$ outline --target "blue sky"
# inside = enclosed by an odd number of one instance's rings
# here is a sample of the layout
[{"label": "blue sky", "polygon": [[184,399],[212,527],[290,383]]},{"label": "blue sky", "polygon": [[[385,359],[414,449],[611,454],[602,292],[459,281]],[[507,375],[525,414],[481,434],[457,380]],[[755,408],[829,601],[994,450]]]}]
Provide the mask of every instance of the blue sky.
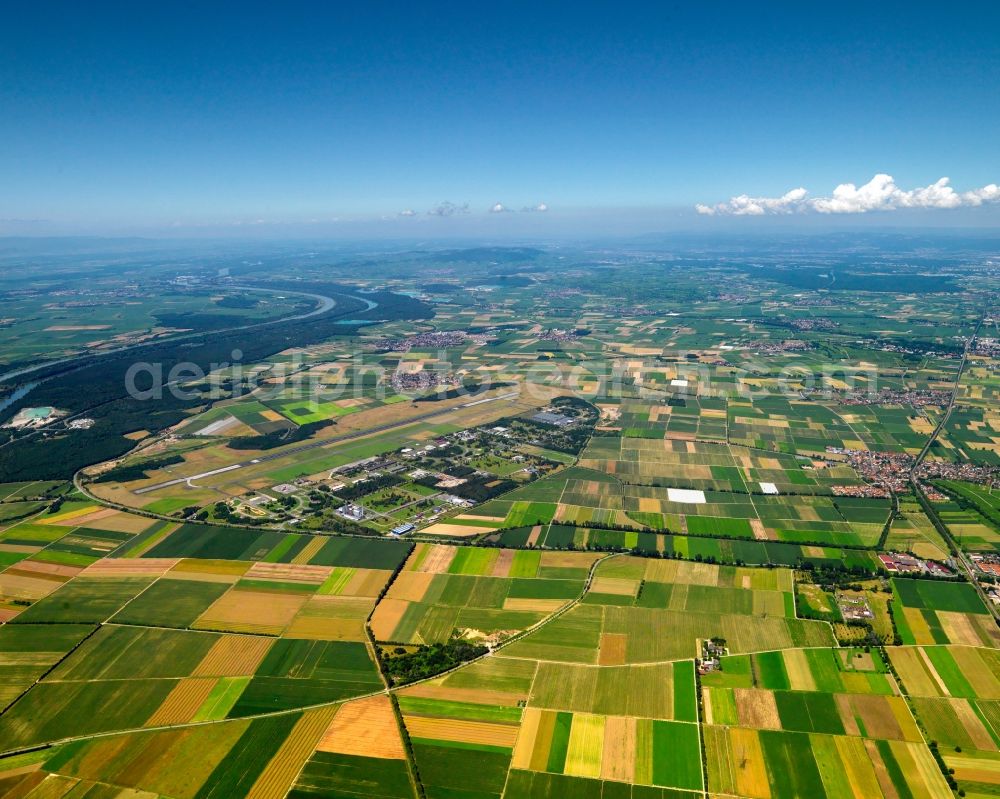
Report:
[{"label": "blue sky", "polygon": [[[9,4],[0,31],[0,217],[0,232],[207,230],[252,226],[364,226],[389,232],[500,229],[537,231],[635,224],[646,230],[764,222],[734,218],[728,205],[712,216],[695,213],[696,202],[713,207],[738,194],[775,199],[800,186],[823,198],[841,183],[865,184],[877,173],[889,173],[902,193],[947,177],[960,194],[1000,181],[1000,3],[881,3],[453,3],[103,3]],[[974,208],[874,211],[883,223],[1000,224],[1000,205],[988,201]],[[447,202],[469,211],[442,217],[427,213]],[[816,217],[815,207],[794,207],[783,220]],[[515,214],[487,214],[498,201]],[[522,213],[544,202],[548,212]]]}]

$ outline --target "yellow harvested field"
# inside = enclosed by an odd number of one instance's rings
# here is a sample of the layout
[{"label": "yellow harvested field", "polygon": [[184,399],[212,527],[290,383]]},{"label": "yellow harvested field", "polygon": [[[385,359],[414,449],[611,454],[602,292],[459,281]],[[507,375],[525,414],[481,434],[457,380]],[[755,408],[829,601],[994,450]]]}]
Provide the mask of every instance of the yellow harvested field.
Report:
[{"label": "yellow harvested field", "polygon": [[904,617],[907,625],[913,633],[914,639],[917,644],[931,644],[935,643],[934,638],[927,621],[924,617],[920,608],[904,607],[903,610]]},{"label": "yellow harvested field", "polygon": [[503,724],[468,720],[433,718],[406,715],[403,720],[411,738],[476,743],[494,746],[513,747],[517,738],[519,727],[514,724]]},{"label": "yellow harvested field", "polygon": [[979,633],[973,625],[971,617],[965,613],[939,610],[936,614],[946,635],[951,643],[975,646],[981,643]]},{"label": "yellow harvested field", "polygon": [[937,686],[943,695],[950,695],[950,691],[945,681],[938,672],[926,651],[920,647],[919,652],[920,658],[928,674]]},{"label": "yellow harvested field", "polygon": [[341,640],[362,642],[366,640],[364,625],[371,608],[372,603],[370,599],[363,597],[354,597],[319,595],[310,598],[288,627],[285,636],[292,638],[319,640]]},{"label": "yellow harvested field", "polygon": [[81,508],[79,508],[41,517],[37,523],[47,525],[70,526],[80,526],[75,520],[95,513],[99,513],[105,516],[118,512],[112,509],[108,509],[96,504],[89,504]]},{"label": "yellow harvested field", "polygon": [[388,596],[394,599],[417,602],[422,601],[435,576],[432,572],[402,571],[397,577],[390,588]]},{"label": "yellow harvested field", "polygon": [[183,559],[171,570],[178,573],[183,573],[187,579],[196,579],[193,575],[203,575],[205,579],[216,579],[221,582],[234,582],[250,568],[251,563],[238,561],[215,560]]},{"label": "yellow harvested field", "polygon": [[979,648],[957,647],[950,647],[950,651],[965,678],[976,692],[976,696],[982,699],[1000,699],[1000,675],[995,674],[988,663],[984,660],[980,653],[985,653],[991,651]]},{"label": "yellow harvested field", "polygon": [[600,778],[630,783],[634,777],[637,735],[635,719],[626,717],[608,717],[605,722],[604,739],[604,747],[602,756]]},{"label": "yellow harvested field", "polygon": [[391,570],[373,569],[356,569],[353,577],[342,591],[340,595],[349,596],[363,597],[374,599],[378,596],[392,575]]},{"label": "yellow harvested field", "polygon": [[651,512],[653,513],[660,512],[661,508],[661,501],[652,497],[640,497],[638,501],[639,503],[639,511],[644,512]]},{"label": "yellow harvested field", "polygon": [[502,549],[494,563],[490,576],[503,578],[508,576],[515,557],[516,551],[509,549]]},{"label": "yellow harvested field", "polygon": [[639,581],[625,578],[604,577],[598,576],[593,580],[591,590],[595,593],[634,597],[638,591]]},{"label": "yellow harvested field", "polygon": [[144,531],[153,525],[157,520],[152,518],[110,509],[105,509],[111,511],[100,515],[95,514],[75,520],[79,524],[83,524],[90,528],[102,530],[137,534]]},{"label": "yellow harvested field", "polygon": [[340,754],[387,759],[405,759],[405,753],[390,700],[385,694],[349,702],[340,706],[316,747],[318,751]]},{"label": "yellow harvested field", "polygon": [[273,639],[256,636],[226,635],[219,639],[205,655],[193,672],[192,676],[232,677],[250,675],[254,673],[273,643]]},{"label": "yellow harvested field", "polygon": [[295,582],[306,584],[322,584],[332,571],[332,567],[324,566],[288,563],[275,563],[255,562],[245,574],[247,579]]},{"label": "yellow harvested field", "polygon": [[944,779],[928,748],[923,744],[899,741],[890,741],[889,746],[897,762],[900,769],[907,779],[908,784],[912,786],[922,786],[927,790],[923,795],[931,799],[950,799],[954,796]]},{"label": "yellow harvested field", "polygon": [[1000,759],[987,759],[980,757],[973,757],[965,754],[947,753],[943,755],[947,766],[956,770],[954,775],[958,780],[978,782],[995,785],[1000,785]]},{"label": "yellow harvested field", "polygon": [[160,577],[170,570],[178,563],[178,559],[158,558],[105,558],[92,564],[81,573],[86,577],[109,576],[119,577],[130,576],[141,576]]},{"label": "yellow harvested field", "polygon": [[163,726],[188,722],[202,705],[217,682],[217,678],[187,678],[179,681],[160,706],[147,720],[144,726]]},{"label": "yellow harvested field", "polygon": [[224,594],[202,614],[193,626],[197,628],[263,634],[280,635],[291,623],[308,598],[300,595],[233,589]]},{"label": "yellow harvested field", "polygon": [[514,611],[528,611],[550,613],[558,610],[562,607],[567,604],[567,600],[553,599],[541,599],[511,598],[509,597],[504,600],[503,609]]},{"label": "yellow harvested field", "polygon": [[386,597],[377,606],[371,621],[372,632],[377,640],[384,641],[392,641],[395,630],[402,619],[410,603],[406,601]]},{"label": "yellow harvested field", "polygon": [[889,651],[891,660],[902,683],[909,695],[926,697],[945,696],[949,695],[947,691],[943,690],[943,682],[931,675],[927,668],[925,658],[920,648],[912,646],[894,647]]},{"label": "yellow harvested field", "polygon": [[425,534],[450,537],[469,537],[477,535],[490,530],[487,528],[471,525],[454,524],[446,522],[438,522],[427,527],[420,531]]},{"label": "yellow harvested field", "polygon": [[869,799],[880,795],[879,781],[874,767],[866,752],[865,742],[858,738],[851,738],[843,736],[838,736],[834,738],[839,756],[852,790],[854,799]]},{"label": "yellow harvested field", "polygon": [[[530,748],[528,764],[526,768],[536,771],[542,771],[546,770],[557,713],[550,711],[532,711],[540,714],[537,722],[533,725],[534,737],[530,742],[526,741],[524,745]],[[520,737],[515,751],[521,747]],[[521,725],[525,723],[524,718]]]},{"label": "yellow harvested field", "polygon": [[321,536],[314,536],[292,560],[292,564],[306,564],[322,549],[327,541]]},{"label": "yellow harvested field", "polygon": [[301,717],[247,794],[247,799],[283,799],[303,766],[314,750],[319,739],[327,729],[338,708],[334,706],[308,711]]},{"label": "yellow harvested field", "polygon": [[588,568],[597,560],[604,556],[596,553],[578,552],[543,551],[541,555],[540,566],[544,568]]},{"label": "yellow harvested field", "polygon": [[729,741],[732,758],[731,765],[734,775],[734,782],[737,792],[741,795],[763,799],[768,799],[771,793],[761,745],[756,730],[732,728],[729,731]]},{"label": "yellow harvested field", "polygon": [[985,751],[997,751],[998,747],[987,729],[967,699],[953,699],[948,701],[977,749]]},{"label": "yellow harvested field", "polygon": [[526,770],[531,767],[537,737],[542,716],[542,712],[534,708],[527,708],[523,715],[513,752],[511,766],[518,769]]},{"label": "yellow harvested field", "polygon": [[7,571],[13,574],[21,574],[27,576],[36,576],[42,578],[48,578],[59,581],[66,581],[80,573],[83,569],[78,566],[57,564],[34,560],[22,560]]},{"label": "yellow harvested field", "polygon": [[602,666],[623,665],[626,661],[626,651],[628,636],[624,634],[608,633],[603,633],[600,638],[598,664]]},{"label": "yellow harvested field", "polygon": [[0,595],[7,599],[14,599],[35,601],[44,597],[56,590],[67,578],[56,578],[26,574],[13,568],[9,568],[0,574]]},{"label": "yellow harvested field", "polygon": [[438,544],[418,544],[415,550],[406,566],[406,570],[412,570],[437,574],[446,573],[456,553],[455,547]]},{"label": "yellow harvested field", "polygon": [[757,689],[734,688],[733,693],[740,725],[756,729],[781,729],[781,724],[773,692]]},{"label": "yellow harvested field", "polygon": [[782,654],[789,680],[791,690],[816,691],[816,686],[805,651],[800,649],[787,650]]}]

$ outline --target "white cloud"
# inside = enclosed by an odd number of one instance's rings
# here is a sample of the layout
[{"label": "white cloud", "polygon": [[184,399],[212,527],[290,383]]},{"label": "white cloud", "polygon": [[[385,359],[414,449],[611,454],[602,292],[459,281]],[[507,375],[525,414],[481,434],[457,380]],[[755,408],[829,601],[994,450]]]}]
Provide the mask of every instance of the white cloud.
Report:
[{"label": "white cloud", "polygon": [[877,174],[867,183],[860,186],[850,183],[839,184],[829,197],[809,198],[805,188],[796,188],[777,198],[751,197],[745,194],[733,197],[728,201],[711,206],[702,204],[695,204],[696,212],[703,215],[716,215],[753,216],[798,213],[810,211],[825,214],[857,214],[875,211],[890,211],[903,208],[942,209],[979,206],[1000,201],[1000,187],[994,184],[962,193],[956,192],[950,185],[950,178],[943,177],[929,186],[907,190],[900,189],[888,174]]},{"label": "white cloud", "polygon": [[534,206],[528,206],[522,207],[521,212],[546,212],[550,209],[546,203],[542,202]]},{"label": "white cloud", "polygon": [[418,214],[412,209],[405,209],[399,213],[399,217],[414,217]]},{"label": "white cloud", "polygon": [[450,202],[445,201],[427,212],[427,215],[447,217],[459,214],[465,214],[469,212],[468,202],[460,206]]},{"label": "white cloud", "polygon": [[509,210],[500,202],[496,202],[489,210],[490,213],[504,213]]},{"label": "white cloud", "polygon": [[799,209],[805,200],[807,193],[804,188],[798,188],[790,191],[779,198],[751,197],[745,194],[731,198],[728,203],[721,203],[714,206],[708,206],[701,204],[696,205],[697,212],[706,215],[713,215],[717,213],[741,216],[756,216],[768,214],[777,214],[790,213]]},{"label": "white cloud", "polygon": [[963,193],[962,197],[966,204],[972,206],[978,206],[988,202],[995,202],[1000,201],[1000,187],[996,184],[990,184],[982,188]]}]

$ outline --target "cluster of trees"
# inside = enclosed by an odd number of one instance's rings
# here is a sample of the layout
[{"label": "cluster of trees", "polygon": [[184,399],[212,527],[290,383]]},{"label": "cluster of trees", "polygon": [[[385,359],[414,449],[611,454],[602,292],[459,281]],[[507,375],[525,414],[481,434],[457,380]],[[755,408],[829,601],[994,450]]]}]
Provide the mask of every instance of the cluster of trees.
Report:
[{"label": "cluster of trees", "polygon": [[334,493],[336,498],[344,502],[351,501],[384,488],[394,487],[404,482],[404,479],[395,474],[383,474],[346,487]]},{"label": "cluster of trees", "polygon": [[291,429],[281,429],[260,435],[235,437],[228,441],[226,446],[230,449],[237,450],[269,450],[277,447],[310,439],[314,433],[333,424],[332,420],[321,420],[316,422],[307,423]]},{"label": "cluster of trees", "polygon": [[422,645],[415,650],[410,651],[403,647],[396,647],[389,653],[384,647],[379,653],[383,669],[394,685],[404,684],[436,675],[463,663],[486,654],[488,647],[460,640],[452,640],[446,643],[437,643],[430,645]]},{"label": "cluster of trees", "polygon": [[94,479],[94,482],[126,482],[147,478],[150,471],[183,462],[183,457],[179,455],[167,455],[157,458],[149,459],[144,461],[115,467],[103,473]]},{"label": "cluster of trees", "polygon": [[496,383],[483,383],[475,379],[466,379],[460,386],[450,389],[437,391],[431,394],[415,398],[415,403],[431,402],[462,397],[473,397],[488,390],[508,387],[515,384],[506,382]]}]

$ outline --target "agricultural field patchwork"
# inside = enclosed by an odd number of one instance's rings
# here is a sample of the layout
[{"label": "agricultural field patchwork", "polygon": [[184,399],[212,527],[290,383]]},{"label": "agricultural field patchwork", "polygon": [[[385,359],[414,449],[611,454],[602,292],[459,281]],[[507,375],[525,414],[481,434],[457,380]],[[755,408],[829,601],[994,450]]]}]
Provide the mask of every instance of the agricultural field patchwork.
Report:
[{"label": "agricultural field patchwork", "polygon": [[1000,632],[990,613],[973,587],[964,583],[939,582],[926,580],[896,579],[893,583],[894,594],[893,609],[895,623],[904,644],[954,643],[959,644],[997,646],[1000,642]]},{"label": "agricultural field patchwork", "polygon": [[378,641],[424,644],[447,641],[452,638],[497,641],[535,625],[548,615],[561,609],[581,595],[596,556],[588,553],[563,553],[496,549],[457,548],[444,545],[418,544],[372,617],[372,630]]},{"label": "agricultural field patchwork", "polygon": [[992,795],[1000,785],[996,767],[1000,759],[1000,668],[996,650],[964,646],[941,646],[901,647],[891,651],[892,661],[917,717],[948,768],[952,769],[959,788],[969,795]]},{"label": "agricultural field patchwork", "polygon": [[[191,263],[194,283],[172,283],[176,265],[162,265],[164,306],[155,308],[123,286],[124,307],[102,276],[93,289],[109,307],[10,294],[17,317],[0,337],[9,360],[105,353],[96,363],[70,361],[82,385],[70,392],[46,376],[0,415],[0,674],[0,795],[36,799],[49,796],[296,799],[635,799],[839,797],[986,797],[1000,794],[1000,481],[996,319],[983,300],[1000,282],[969,253],[870,254],[863,246],[837,257],[781,246],[751,259],[733,249],[625,255],[570,247],[399,250],[379,255],[279,254],[265,267],[237,258],[241,283]],[[109,349],[134,345],[145,322],[158,358],[205,362],[205,378],[180,382],[188,395],[134,407],[116,396],[125,362]],[[334,303],[328,310],[239,332],[228,327],[236,317],[250,324],[310,309],[319,296]]]}]

